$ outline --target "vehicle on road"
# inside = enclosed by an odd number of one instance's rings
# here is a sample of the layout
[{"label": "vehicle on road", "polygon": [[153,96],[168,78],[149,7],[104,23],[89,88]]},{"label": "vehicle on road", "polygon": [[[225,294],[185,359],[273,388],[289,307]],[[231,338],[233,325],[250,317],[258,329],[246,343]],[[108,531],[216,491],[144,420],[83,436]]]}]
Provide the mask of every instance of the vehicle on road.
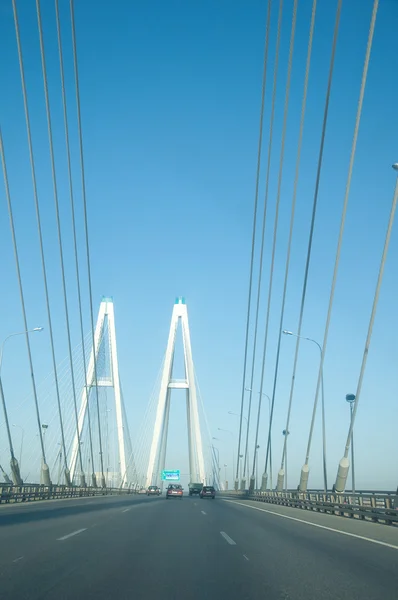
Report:
[{"label": "vehicle on road", "polygon": [[199,495],[202,490],[203,486],[203,483],[189,483],[189,495],[191,496],[195,494],[197,494]]},{"label": "vehicle on road", "polygon": [[170,484],[167,489],[166,492],[166,499],[170,498],[171,497],[177,497],[182,499],[183,495],[183,489],[181,485],[177,484]]},{"label": "vehicle on road", "polygon": [[203,486],[203,487],[200,493],[200,497],[203,499],[204,498],[210,498],[215,499],[215,488],[212,486]]},{"label": "vehicle on road", "polygon": [[141,488],[138,493],[141,494],[146,494],[147,492],[145,488]]},{"label": "vehicle on road", "polygon": [[153,495],[158,495],[158,497],[161,493],[161,491],[159,487],[157,486],[152,486],[154,485],[150,486],[149,486],[147,490],[147,494],[148,496]]}]

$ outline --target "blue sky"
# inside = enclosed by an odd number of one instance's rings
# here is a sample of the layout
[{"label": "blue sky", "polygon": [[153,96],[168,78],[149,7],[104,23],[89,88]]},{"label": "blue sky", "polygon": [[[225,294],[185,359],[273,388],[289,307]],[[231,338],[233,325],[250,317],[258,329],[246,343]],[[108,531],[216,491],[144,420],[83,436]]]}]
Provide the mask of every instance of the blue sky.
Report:
[{"label": "blue sky", "polygon": [[[187,299],[195,365],[213,435],[226,440],[218,443],[221,463],[231,464],[231,436],[217,432],[218,427],[234,430],[237,421],[227,411],[239,412],[251,236],[266,7],[266,2],[136,2],[76,3],[76,19],[95,311],[103,294],[114,297],[121,376],[132,432],[138,429],[165,350],[174,297],[182,295]],[[398,158],[396,105],[398,92],[396,27],[398,6],[394,0],[380,2],[357,151],[341,263],[325,365],[329,478],[332,482],[344,447],[349,411],[344,394],[355,391],[396,176],[390,167]],[[303,334],[322,341],[362,69],[373,2],[367,0],[343,1],[303,329]],[[11,2],[1,2],[0,37],[4,60],[0,74],[0,112],[30,326],[45,325],[47,331],[31,337],[37,381],[41,381],[52,369]],[[394,228],[356,424],[357,488],[394,488],[396,484],[395,415],[397,403],[398,318],[396,308],[398,288],[396,269],[398,238]],[[336,3],[318,1],[292,257],[284,326],[294,331],[297,326]],[[37,28],[34,2],[18,1],[19,12],[58,362],[66,357],[67,349]],[[308,34],[312,3],[300,1],[298,14],[264,391],[271,393],[292,193]],[[42,10],[74,346],[79,342],[79,333],[54,6],[43,2]],[[316,347],[302,343],[289,442],[289,485],[296,487],[304,457],[318,366]],[[259,339],[262,345],[279,161],[292,6],[292,0],[285,0],[284,6],[273,145]],[[23,327],[3,186],[0,192],[1,311],[0,338]],[[82,276],[86,276],[68,2],[60,0]],[[2,374],[10,410],[30,391],[29,371],[23,337],[7,343]],[[274,471],[279,465],[295,341],[284,337],[275,411]],[[187,471],[185,416],[177,395],[172,409],[167,466]],[[260,204],[264,194],[278,2],[272,5]],[[318,419],[311,457],[310,487],[321,486],[320,424]],[[267,418],[265,409],[261,423],[260,464],[264,462]],[[88,331],[87,288],[84,284],[85,327]],[[29,409],[14,414],[25,424]],[[254,388],[259,389],[259,368]]]}]

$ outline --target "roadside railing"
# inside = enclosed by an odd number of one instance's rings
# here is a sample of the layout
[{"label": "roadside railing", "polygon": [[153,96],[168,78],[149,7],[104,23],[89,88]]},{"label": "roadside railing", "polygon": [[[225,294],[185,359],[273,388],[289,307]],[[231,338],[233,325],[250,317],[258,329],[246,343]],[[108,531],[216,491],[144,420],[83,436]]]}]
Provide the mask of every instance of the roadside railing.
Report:
[{"label": "roadside railing", "polygon": [[45,500],[74,498],[96,496],[104,496],[126,494],[137,494],[138,490],[132,489],[80,487],[69,487],[58,485],[47,486],[36,484],[32,484],[20,486],[14,486],[10,484],[6,484],[0,483],[0,504],[18,503]]},{"label": "roadside railing", "polygon": [[334,492],[310,491],[304,493],[297,491],[288,491],[284,492],[268,491],[264,492],[258,491],[251,493],[247,491],[224,491],[219,494],[228,497],[243,498],[256,501],[330,514],[398,526],[398,504],[396,492],[369,492],[345,493],[339,494]]}]

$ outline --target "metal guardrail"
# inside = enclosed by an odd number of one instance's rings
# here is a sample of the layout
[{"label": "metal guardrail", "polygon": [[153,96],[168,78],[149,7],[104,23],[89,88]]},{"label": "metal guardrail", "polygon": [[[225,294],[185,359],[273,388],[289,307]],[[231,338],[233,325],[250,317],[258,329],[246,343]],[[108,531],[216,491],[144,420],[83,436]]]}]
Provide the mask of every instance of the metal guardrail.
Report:
[{"label": "metal guardrail", "polygon": [[227,491],[221,493],[227,497],[235,497],[244,498],[256,501],[269,503],[340,516],[365,520],[398,526],[398,499],[395,492],[377,492],[345,493],[341,494],[310,491],[303,493],[296,491],[279,492],[273,491],[248,493],[248,491]]},{"label": "metal guardrail", "polygon": [[81,497],[100,496],[127,494],[137,494],[138,491],[131,489],[109,488],[77,487],[55,486],[46,486],[37,484],[33,484],[20,486],[15,486],[8,484],[0,484],[0,504],[5,504],[27,502],[45,500],[75,498]]}]

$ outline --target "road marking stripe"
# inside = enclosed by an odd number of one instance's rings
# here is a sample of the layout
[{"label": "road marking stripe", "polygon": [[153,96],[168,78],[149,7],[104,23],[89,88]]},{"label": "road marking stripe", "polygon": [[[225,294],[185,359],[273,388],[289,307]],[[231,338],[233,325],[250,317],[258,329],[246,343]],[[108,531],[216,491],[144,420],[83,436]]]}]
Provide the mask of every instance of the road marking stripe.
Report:
[{"label": "road marking stripe", "polygon": [[208,514],[204,511],[202,511],[200,512],[204,515]]},{"label": "road marking stripe", "polygon": [[24,558],[25,557],[21,556],[17,558],[12,561],[13,563],[17,563],[18,562]]},{"label": "road marking stripe", "polygon": [[57,539],[57,541],[62,541],[67,539],[71,537],[79,534],[86,530],[88,528],[84,528],[80,529],[64,536],[60,538]]},{"label": "road marking stripe", "polygon": [[224,501],[236,504],[255,510],[268,513],[279,517],[295,521],[306,524],[310,526],[326,530],[347,536],[359,539],[394,549],[394,550],[398,550],[398,546],[385,542],[364,536],[340,530],[301,519],[282,514],[277,512],[253,506],[249,505],[239,502],[231,500],[224,500]]},{"label": "road marking stripe", "polygon": [[222,531],[220,531],[221,536],[231,545],[236,545],[236,542],[231,538],[224,532]]},{"label": "road marking stripe", "polygon": [[249,560],[249,559],[244,553],[243,556],[248,562]]},{"label": "road marking stripe", "polygon": [[130,510],[131,506],[130,508],[127,508],[121,511],[124,513]]}]

